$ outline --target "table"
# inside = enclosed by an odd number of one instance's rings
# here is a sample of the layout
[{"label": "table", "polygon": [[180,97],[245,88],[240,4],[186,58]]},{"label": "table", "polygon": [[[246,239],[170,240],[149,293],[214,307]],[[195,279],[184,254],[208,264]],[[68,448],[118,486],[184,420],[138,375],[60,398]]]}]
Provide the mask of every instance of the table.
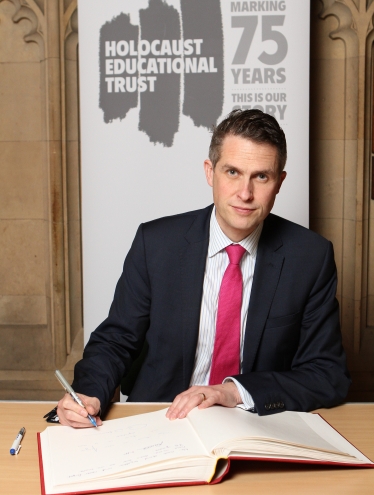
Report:
[{"label": "table", "polygon": [[[374,491],[374,469],[330,467],[266,462],[232,461],[229,475],[219,484],[211,486],[177,487],[120,492],[115,493],[145,495],[224,495],[228,494],[249,495],[275,494],[280,495],[323,495],[327,494],[352,495],[372,495]],[[55,403],[49,402],[0,402],[0,495],[40,495],[40,485],[36,433],[45,429],[48,425],[43,419],[43,415],[54,407]],[[347,404],[331,409],[317,410],[325,419],[369,458],[374,461],[374,404]],[[153,411],[166,407],[168,404],[123,404],[117,403],[112,405],[105,419],[110,419]],[[21,426],[26,426],[26,434],[23,440],[20,454],[14,457],[9,454],[10,447]]]}]

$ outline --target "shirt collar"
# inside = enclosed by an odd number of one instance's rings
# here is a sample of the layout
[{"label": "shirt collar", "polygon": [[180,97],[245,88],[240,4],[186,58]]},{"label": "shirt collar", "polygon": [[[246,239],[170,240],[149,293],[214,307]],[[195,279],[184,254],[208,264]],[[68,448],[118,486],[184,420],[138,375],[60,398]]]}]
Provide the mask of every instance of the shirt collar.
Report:
[{"label": "shirt collar", "polygon": [[[216,218],[216,208],[214,207],[212,211],[210,222],[210,234],[208,254],[209,257],[213,257],[228,246],[234,243],[225,235],[220,227]],[[251,256],[256,257],[259,239],[262,231],[263,225],[262,221],[255,230],[245,238],[236,244],[239,244],[246,249],[246,250]]]}]

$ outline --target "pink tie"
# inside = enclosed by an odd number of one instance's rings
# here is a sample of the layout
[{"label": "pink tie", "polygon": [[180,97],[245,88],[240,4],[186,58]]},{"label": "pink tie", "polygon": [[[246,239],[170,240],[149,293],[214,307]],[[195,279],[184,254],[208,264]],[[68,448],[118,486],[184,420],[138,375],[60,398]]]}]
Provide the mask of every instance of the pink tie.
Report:
[{"label": "pink tie", "polygon": [[243,285],[241,270],[239,264],[245,250],[239,243],[225,248],[228,254],[230,262],[224,274],[222,281],[219,295],[217,317],[215,341],[213,353],[212,365],[209,382],[210,385],[221,384],[224,378],[239,374],[240,370],[240,338],[241,316],[242,292]]}]

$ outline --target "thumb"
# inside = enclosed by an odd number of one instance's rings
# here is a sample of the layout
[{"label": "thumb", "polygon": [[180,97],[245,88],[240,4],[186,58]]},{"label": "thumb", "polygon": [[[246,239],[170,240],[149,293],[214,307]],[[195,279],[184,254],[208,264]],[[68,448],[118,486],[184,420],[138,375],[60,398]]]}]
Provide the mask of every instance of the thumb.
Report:
[{"label": "thumb", "polygon": [[80,394],[80,396],[83,402],[88,413],[93,416],[97,416],[99,414],[100,410],[100,403],[99,399],[95,397],[91,397]]}]

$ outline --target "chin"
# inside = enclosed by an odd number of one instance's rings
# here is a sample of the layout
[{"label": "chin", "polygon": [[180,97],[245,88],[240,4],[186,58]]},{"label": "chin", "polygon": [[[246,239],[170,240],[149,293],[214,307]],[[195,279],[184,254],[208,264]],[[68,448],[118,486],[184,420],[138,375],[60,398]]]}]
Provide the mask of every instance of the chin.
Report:
[{"label": "chin", "polygon": [[251,218],[249,222],[247,218],[246,220],[248,221],[235,222],[236,226],[234,227],[234,224],[233,227],[239,230],[244,231],[246,231],[250,229],[254,229],[259,223],[261,221],[254,220],[256,219]]},{"label": "chin", "polygon": [[237,236],[241,237],[242,239],[246,237],[256,228],[257,224],[255,225],[244,225],[246,226],[240,225],[241,226],[236,225],[231,227],[233,231],[237,234]]}]

